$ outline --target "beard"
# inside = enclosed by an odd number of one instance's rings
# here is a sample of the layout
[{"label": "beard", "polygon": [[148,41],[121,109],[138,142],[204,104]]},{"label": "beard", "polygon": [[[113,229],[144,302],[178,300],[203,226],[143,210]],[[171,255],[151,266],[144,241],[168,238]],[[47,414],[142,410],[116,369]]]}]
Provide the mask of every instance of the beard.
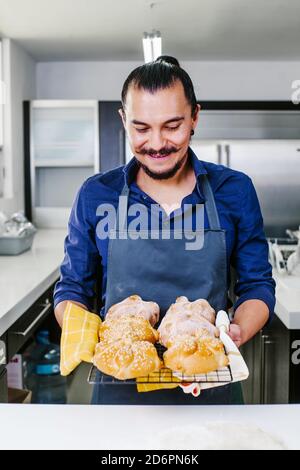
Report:
[{"label": "beard", "polygon": [[137,161],[139,167],[142,168],[145,173],[150,177],[155,180],[164,180],[169,179],[175,176],[177,172],[181,169],[185,161],[186,157],[186,155],[185,154],[183,158],[177,162],[176,162],[174,166],[168,170],[163,172],[156,172],[152,171],[149,167],[139,161]]}]

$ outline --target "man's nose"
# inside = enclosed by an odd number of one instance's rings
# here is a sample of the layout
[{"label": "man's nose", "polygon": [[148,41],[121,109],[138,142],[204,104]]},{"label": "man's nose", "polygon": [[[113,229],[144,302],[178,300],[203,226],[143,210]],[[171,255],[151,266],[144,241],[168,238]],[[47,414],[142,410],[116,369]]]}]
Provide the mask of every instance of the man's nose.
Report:
[{"label": "man's nose", "polygon": [[160,131],[153,131],[151,134],[148,144],[150,148],[158,152],[163,148],[164,148],[166,143],[165,139]]}]

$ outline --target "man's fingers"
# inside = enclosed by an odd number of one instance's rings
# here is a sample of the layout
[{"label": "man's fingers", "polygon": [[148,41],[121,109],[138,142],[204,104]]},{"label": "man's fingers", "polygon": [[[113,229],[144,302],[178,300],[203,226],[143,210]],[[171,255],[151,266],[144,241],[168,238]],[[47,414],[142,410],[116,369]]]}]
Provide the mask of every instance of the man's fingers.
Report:
[{"label": "man's fingers", "polygon": [[231,338],[239,348],[240,344],[241,346],[241,330],[239,326],[231,323],[229,331],[229,335]]},{"label": "man's fingers", "polygon": [[232,324],[231,323],[229,331],[232,336],[236,337],[240,337],[241,333],[240,327],[238,325]]}]

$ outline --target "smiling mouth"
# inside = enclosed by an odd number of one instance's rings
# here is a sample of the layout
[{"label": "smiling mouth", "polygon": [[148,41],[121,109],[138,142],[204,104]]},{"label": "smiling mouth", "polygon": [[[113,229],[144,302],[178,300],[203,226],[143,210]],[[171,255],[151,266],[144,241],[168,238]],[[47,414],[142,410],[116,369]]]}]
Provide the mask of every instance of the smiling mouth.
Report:
[{"label": "smiling mouth", "polygon": [[162,159],[167,157],[171,155],[169,154],[162,154],[164,155],[158,154],[151,154],[151,155],[149,154],[148,156],[155,159]]}]

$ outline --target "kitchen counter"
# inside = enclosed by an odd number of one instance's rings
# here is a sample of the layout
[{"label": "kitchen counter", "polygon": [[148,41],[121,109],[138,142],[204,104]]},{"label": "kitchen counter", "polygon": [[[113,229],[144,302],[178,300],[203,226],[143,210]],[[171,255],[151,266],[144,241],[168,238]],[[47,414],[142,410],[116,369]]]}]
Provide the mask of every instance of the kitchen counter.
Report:
[{"label": "kitchen counter", "polygon": [[288,329],[293,330],[300,330],[300,267],[292,275],[284,274],[282,275],[273,270],[273,276],[276,282],[276,298],[275,313]]},{"label": "kitchen counter", "polygon": [[123,449],[152,449],[151,440],[158,430],[162,431],[175,426],[186,425],[194,425],[218,421],[234,423],[252,424],[282,440],[289,449],[300,449],[300,405],[292,405],[224,406],[101,406],[73,405],[0,405],[0,412],[1,422],[6,424],[0,427],[0,449],[100,449],[104,450]]},{"label": "kitchen counter", "polygon": [[0,336],[42,295],[59,276],[59,267],[62,261],[64,252],[64,239],[66,235],[66,231],[62,229],[39,229],[35,236],[31,250],[29,250],[17,256],[0,256]]}]

